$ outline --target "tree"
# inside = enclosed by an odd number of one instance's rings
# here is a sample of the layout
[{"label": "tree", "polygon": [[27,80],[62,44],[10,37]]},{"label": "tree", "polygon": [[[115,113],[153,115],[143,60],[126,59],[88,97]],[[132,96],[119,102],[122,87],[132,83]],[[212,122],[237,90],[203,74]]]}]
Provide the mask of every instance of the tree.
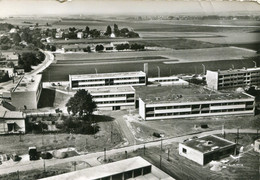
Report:
[{"label": "tree", "polygon": [[19,34],[17,33],[15,33],[12,35],[13,41],[16,45],[19,45],[20,41],[21,43],[21,38]]},{"label": "tree", "polygon": [[88,35],[90,31],[90,28],[87,26],[86,25],[85,31]]},{"label": "tree", "polygon": [[120,32],[117,24],[114,24],[114,32],[115,36],[119,36]]},{"label": "tree", "polygon": [[11,62],[8,62],[6,66],[10,68],[14,68],[15,67],[14,63],[10,61]]},{"label": "tree", "polygon": [[112,32],[112,30],[110,26],[107,26],[107,29],[105,34],[108,36],[110,36]]},{"label": "tree", "polygon": [[104,50],[104,46],[102,45],[97,45],[95,48],[95,49],[97,52],[102,51]]},{"label": "tree", "polygon": [[52,52],[56,51],[56,46],[52,45],[51,47],[51,51],[54,51]]},{"label": "tree", "polygon": [[74,96],[70,98],[66,105],[68,113],[72,113],[74,115],[78,114],[79,116],[88,115],[92,115],[93,111],[97,108],[95,100],[94,102],[92,98],[92,97],[89,93],[89,92],[84,89],[80,89],[82,90],[78,90]]}]

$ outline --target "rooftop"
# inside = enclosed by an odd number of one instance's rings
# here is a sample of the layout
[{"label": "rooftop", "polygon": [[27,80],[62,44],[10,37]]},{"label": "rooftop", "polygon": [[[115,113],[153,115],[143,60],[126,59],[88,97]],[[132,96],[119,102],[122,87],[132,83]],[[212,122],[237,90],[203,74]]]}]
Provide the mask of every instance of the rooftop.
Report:
[{"label": "rooftop", "polygon": [[205,136],[182,143],[183,144],[189,147],[199,151],[203,153],[206,153],[221,149],[222,148],[224,148],[228,146],[234,145],[237,143],[232,142],[214,135],[207,135],[209,136]]},{"label": "rooftop", "polygon": [[147,75],[145,73],[141,71],[136,71],[138,72],[125,72],[111,73],[107,73],[91,74],[87,74],[73,75],[69,75],[71,79],[75,80],[80,79],[84,79],[91,78],[95,79],[96,77],[96,79],[101,78],[105,78],[122,77],[132,77],[143,76]]},{"label": "rooftop", "polygon": [[107,93],[115,93],[119,92],[117,93],[124,92],[134,92],[134,89],[130,86],[114,87],[112,86],[110,87],[94,88],[88,89],[88,92],[92,94],[93,96],[93,94],[97,94],[102,93],[102,94]]},{"label": "rooftop", "polygon": [[9,119],[24,119],[24,115],[23,112],[15,111],[0,111],[0,118]]},{"label": "rooftop", "polygon": [[218,71],[220,75],[221,74],[226,74],[241,73],[247,73],[248,71],[252,72],[256,71],[260,71],[260,67],[255,67],[257,68],[248,68],[238,69],[234,69],[224,70]]},{"label": "rooftop", "polygon": [[184,85],[182,86],[156,86],[136,87],[133,88],[136,90],[137,99],[139,97],[146,103],[156,104],[163,103],[181,103],[190,102],[209,101],[224,100],[245,99],[252,99],[253,97],[244,93],[217,93],[213,91],[211,91],[200,86],[192,85]]},{"label": "rooftop", "polygon": [[[89,180],[100,179],[104,177],[107,177],[111,175],[117,174],[139,168],[145,167],[147,166],[151,166],[151,164],[142,158],[140,157],[134,157],[132,158],[131,158],[119,161],[101,165],[81,170],[63,174],[51,177],[45,178],[43,179],[48,180],[56,180],[60,179],[67,180],[85,179]],[[154,178],[157,179],[174,179],[164,173],[162,175],[158,173],[160,177]],[[139,176],[134,179],[139,180]]]},{"label": "rooftop", "polygon": [[32,91],[36,91],[40,82],[41,82],[42,76],[41,74],[38,74],[34,76],[23,76],[18,82],[16,86],[13,90],[13,92],[17,92]]}]

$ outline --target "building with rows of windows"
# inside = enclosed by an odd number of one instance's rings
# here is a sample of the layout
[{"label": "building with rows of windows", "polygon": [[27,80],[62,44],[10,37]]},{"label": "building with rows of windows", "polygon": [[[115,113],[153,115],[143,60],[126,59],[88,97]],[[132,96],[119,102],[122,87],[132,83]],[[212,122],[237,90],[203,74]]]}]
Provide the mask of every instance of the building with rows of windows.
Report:
[{"label": "building with rows of windows", "polygon": [[213,92],[202,87],[191,85],[186,86],[171,86],[149,87],[135,87],[136,93],[136,98],[138,102],[139,106],[139,115],[145,120],[150,120],[171,119],[175,118],[198,117],[203,116],[226,115],[236,115],[243,114],[254,115],[255,109],[255,97],[245,93],[227,93]]},{"label": "building with rows of windows", "polygon": [[129,86],[129,85],[133,86],[137,86],[146,85],[146,75],[145,73],[140,71],[141,72],[126,72],[112,73],[92,74],[73,75],[69,75],[70,88],[73,89],[77,89],[92,88],[101,87],[122,86]]},{"label": "building with rows of windows", "polygon": [[212,89],[217,90],[226,88],[237,87],[255,85],[260,85],[260,68],[247,68],[249,69],[243,68],[245,69],[234,69],[219,71],[213,71],[207,70],[206,78],[207,84],[208,87]]},{"label": "building with rows of windows", "polygon": [[93,99],[96,103],[98,108],[101,109],[105,109],[118,110],[128,108],[128,107],[133,108],[135,104],[135,93],[134,89],[130,86],[125,86],[121,87],[117,87],[101,88],[92,88],[87,91],[92,95]]}]

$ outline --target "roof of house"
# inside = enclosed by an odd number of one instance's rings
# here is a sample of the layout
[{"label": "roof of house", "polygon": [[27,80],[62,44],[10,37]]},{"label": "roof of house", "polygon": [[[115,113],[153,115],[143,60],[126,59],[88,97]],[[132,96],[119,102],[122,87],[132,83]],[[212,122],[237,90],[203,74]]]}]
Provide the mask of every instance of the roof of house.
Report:
[{"label": "roof of house", "polygon": [[133,92],[133,93],[135,92],[133,88],[130,86],[114,87],[110,86],[112,87],[108,87],[94,88],[88,89],[88,92],[93,95],[102,94],[107,94],[120,93]]},{"label": "roof of house", "polygon": [[86,79],[90,78],[94,79],[105,78],[122,77],[122,78],[125,77],[134,77],[143,76],[147,75],[145,73],[141,71],[136,71],[138,72],[125,72],[109,73],[105,73],[91,74],[87,74],[73,75],[69,75],[71,79],[75,80],[80,79]]},{"label": "roof of house", "polygon": [[23,112],[15,111],[0,111],[0,118],[7,119],[24,119],[24,115]]},{"label": "roof of house", "polygon": [[38,74],[34,76],[23,76],[18,82],[12,92],[19,92],[32,91],[36,91],[38,87],[40,82],[41,82],[42,76],[41,74]]},{"label": "roof of house", "polygon": [[236,143],[233,142],[219,137],[214,135],[207,135],[209,136],[204,136],[199,138],[187,141],[183,143],[181,143],[191,148],[201,152],[203,153],[207,153],[211,152],[224,148],[228,146],[232,146],[236,144]]},{"label": "roof of house", "polygon": [[172,103],[198,102],[203,101],[215,101],[220,100],[249,99],[253,99],[255,98],[245,93],[222,93],[218,92],[218,93],[204,88],[200,86],[192,85],[184,85],[182,86],[158,86],[134,87],[135,88],[137,97],[141,98],[144,102],[149,104]]},{"label": "roof of house", "polygon": [[84,179],[91,180],[98,179],[102,178],[128,171],[144,167],[151,166],[151,164],[142,158],[140,157],[134,157],[132,158],[131,158],[119,161],[101,165],[72,172],[59,175],[51,177],[45,179],[51,180],[58,179],[69,180]]},{"label": "roof of house", "polygon": [[214,72],[218,72],[220,74],[228,74],[241,73],[254,72],[258,72],[260,71],[260,67],[256,67],[254,68],[248,68],[238,69],[234,69],[224,70],[216,71]]}]

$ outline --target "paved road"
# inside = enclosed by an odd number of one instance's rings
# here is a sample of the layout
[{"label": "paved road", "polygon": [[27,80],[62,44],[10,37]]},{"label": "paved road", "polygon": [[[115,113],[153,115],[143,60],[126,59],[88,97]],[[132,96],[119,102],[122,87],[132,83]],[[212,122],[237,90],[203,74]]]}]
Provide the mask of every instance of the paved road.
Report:
[{"label": "paved road", "polygon": [[[40,160],[36,161],[29,161],[14,163],[8,165],[4,164],[0,166],[0,175],[2,174],[6,174],[19,171],[25,171],[35,169],[43,168],[43,160]],[[76,161],[85,161],[90,164],[98,165],[97,158],[103,156],[105,152],[94,152],[96,153],[91,153],[89,154],[72,157],[64,159],[57,159],[45,160],[45,163],[46,167],[55,165],[63,163],[66,163]],[[110,150],[106,152],[107,157],[108,157],[117,153],[131,152],[137,149],[145,147],[143,143],[138,145],[134,145],[115,149]],[[183,142],[183,140],[191,137],[195,135],[196,134],[191,134],[193,135],[188,135],[166,139],[163,140],[163,145],[172,144],[170,143],[177,142]],[[205,132],[199,133],[197,133],[196,136],[202,136],[214,134],[219,134],[223,131],[221,130],[216,130],[212,131]],[[147,148],[148,147],[157,146],[161,144],[160,140],[157,141],[144,143]],[[252,129],[240,129],[239,132],[242,133],[256,133],[256,130]],[[238,129],[226,129],[225,132],[228,133],[236,133]]]}]

